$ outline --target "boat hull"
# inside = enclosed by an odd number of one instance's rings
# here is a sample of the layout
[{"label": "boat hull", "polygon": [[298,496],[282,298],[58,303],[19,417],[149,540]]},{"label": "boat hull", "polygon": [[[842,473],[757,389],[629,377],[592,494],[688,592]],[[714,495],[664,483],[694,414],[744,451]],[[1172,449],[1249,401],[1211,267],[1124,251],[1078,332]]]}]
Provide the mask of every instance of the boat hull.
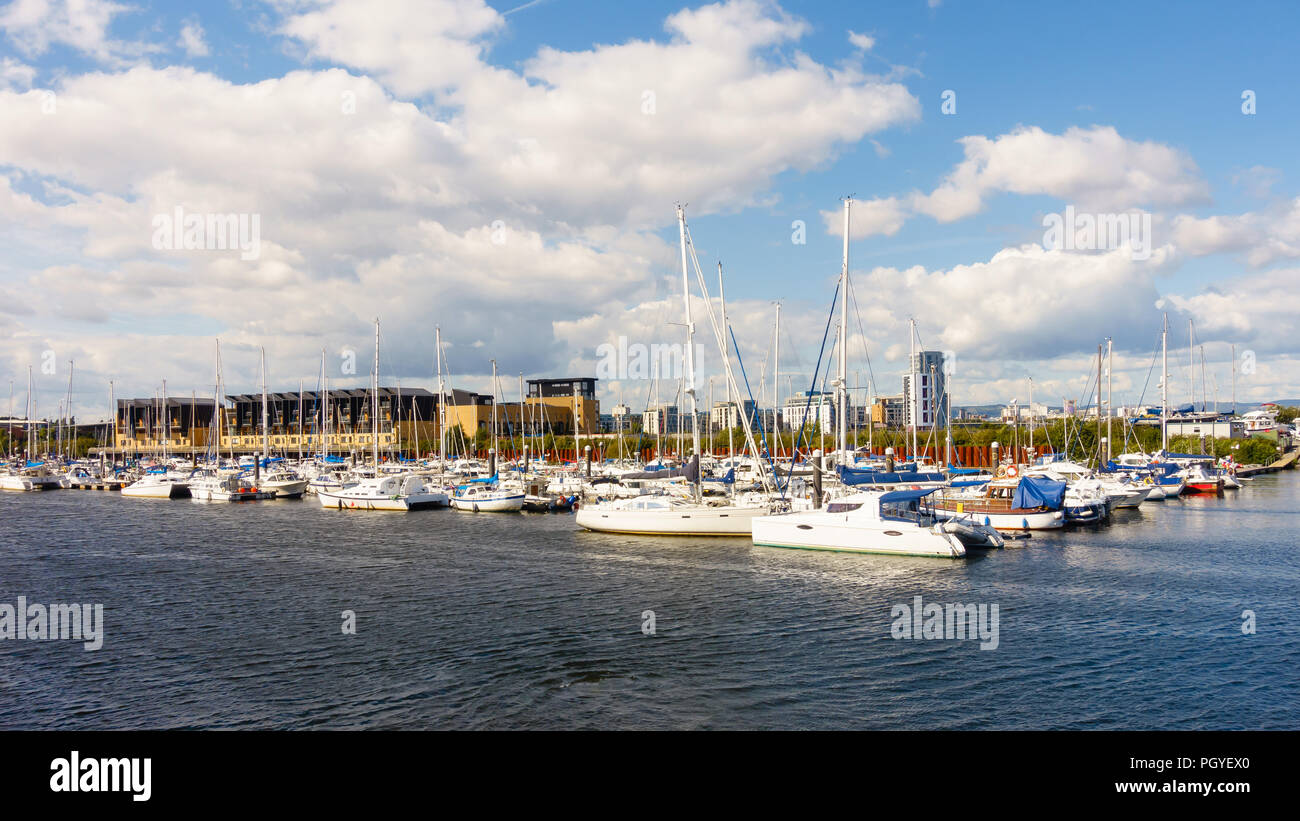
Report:
[{"label": "boat hull", "polygon": [[580,505],[575,515],[575,521],[581,527],[590,531],[638,535],[744,536],[752,535],[751,521],[767,514],[767,508],[734,507],[698,508],[685,511],[679,509],[659,510],[609,510],[597,505]]},{"label": "boat hull", "polygon": [[966,549],[956,534],[938,532],[906,523],[883,523],[880,528],[865,528],[843,516],[815,513],[791,513],[757,517],[752,520],[752,539],[755,546],[828,551],[944,558],[960,558],[966,555]]},{"label": "boat hull", "polygon": [[505,497],[487,499],[451,497],[450,505],[457,510],[472,512],[517,512],[523,509],[526,496],[522,493]]}]

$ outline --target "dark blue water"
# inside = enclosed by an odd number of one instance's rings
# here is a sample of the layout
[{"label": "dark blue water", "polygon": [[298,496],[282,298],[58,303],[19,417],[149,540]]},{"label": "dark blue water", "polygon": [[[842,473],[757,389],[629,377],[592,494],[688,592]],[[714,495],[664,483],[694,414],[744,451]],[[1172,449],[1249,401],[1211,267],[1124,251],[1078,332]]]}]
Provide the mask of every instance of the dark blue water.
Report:
[{"label": "dark blue water", "polygon": [[[99,491],[0,495],[0,601],[102,602],[106,621],[103,649],[87,653],[78,642],[0,641],[0,728],[1028,728],[1300,728],[1300,476],[1280,473],[1224,496],[1148,504],[1101,528],[1046,535],[974,559],[951,561],[753,548],[747,541],[617,537],[576,531],[571,516],[460,513],[448,510],[395,514],[324,511],[313,501],[226,505],[125,499]],[[918,594],[935,603],[997,603],[1000,647],[982,652],[977,641],[894,640],[889,610]],[[357,635],[343,635],[341,611],[357,613]],[[1257,634],[1242,635],[1244,609],[1256,612]],[[644,610],[655,611],[656,635],[642,634]]]}]

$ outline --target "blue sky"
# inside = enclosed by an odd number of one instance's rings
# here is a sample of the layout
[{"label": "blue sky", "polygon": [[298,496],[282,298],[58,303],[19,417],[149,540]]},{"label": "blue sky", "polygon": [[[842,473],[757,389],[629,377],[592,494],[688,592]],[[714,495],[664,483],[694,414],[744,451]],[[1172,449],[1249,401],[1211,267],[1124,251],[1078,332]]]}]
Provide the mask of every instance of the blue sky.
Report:
[{"label": "blue sky", "polygon": [[[702,265],[725,262],[733,320],[751,371],[764,369],[774,299],[787,304],[783,373],[802,374],[813,360],[840,262],[840,241],[821,218],[850,193],[862,202],[851,254],[865,338],[881,393],[895,391],[909,316],[918,316],[923,339],[963,362],[960,403],[1006,401],[1030,375],[1054,401],[1077,394],[1097,340],[1116,338],[1122,402],[1138,399],[1162,309],[1170,311],[1180,345],[1193,319],[1221,386],[1230,381],[1229,346],[1257,353],[1258,370],[1239,374],[1242,392],[1258,401],[1297,394],[1291,348],[1300,239],[1294,146],[1300,111],[1293,33],[1299,12],[1289,3],[1049,4],[903,1],[885,4],[747,2],[618,4],[577,0],[485,4],[479,0],[367,5],[356,0],[183,3],[19,1],[0,6],[1,236],[10,252],[0,266],[0,332],[10,340],[2,365],[16,381],[48,350],[77,361],[79,405],[93,408],[108,378],[146,396],[164,378],[188,391],[210,383],[212,337],[227,339],[228,383],[246,389],[261,345],[289,384],[314,375],[320,352],[364,347],[369,320],[384,318],[387,380],[429,381],[432,325],[443,324],[460,385],[484,390],[489,358],[532,376],[591,371],[600,341],[677,339],[675,200],[684,199]],[[149,218],[179,205],[193,211],[259,213],[270,249],[253,263],[214,250],[182,255],[148,247]],[[1044,250],[1042,218],[1069,206],[1095,214],[1150,213],[1156,255],[1136,262],[1112,249]],[[335,117],[339,94],[356,96],[356,116]],[[656,92],[657,111],[637,110],[644,90]],[[793,221],[805,222],[807,244],[791,243]],[[41,116],[40,101],[52,91],[59,113]],[[1254,91],[1255,114],[1242,113],[1244,90]],[[955,93],[956,113],[942,111],[946,91]],[[868,217],[873,199],[893,220]],[[606,398],[638,386],[608,383]]]}]

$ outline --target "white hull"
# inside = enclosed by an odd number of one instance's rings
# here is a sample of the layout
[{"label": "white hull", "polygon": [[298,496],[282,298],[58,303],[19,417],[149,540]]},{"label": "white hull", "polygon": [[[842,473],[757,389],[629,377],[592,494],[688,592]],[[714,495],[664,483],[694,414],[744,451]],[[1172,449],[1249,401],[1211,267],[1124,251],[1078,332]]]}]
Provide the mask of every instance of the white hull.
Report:
[{"label": "white hull", "polygon": [[936,507],[934,514],[940,518],[953,518],[959,516],[965,516],[977,523],[992,527],[999,531],[1012,532],[1027,530],[1046,530],[1063,528],[1065,521],[1065,515],[1063,510],[1024,513],[1020,512],[1010,513],[967,511],[961,513]]},{"label": "white hull", "polygon": [[476,512],[516,512],[522,510],[526,496],[525,494],[518,494],[493,498],[484,498],[472,497],[466,498],[452,497],[450,503],[452,507],[458,510]]},{"label": "white hull", "polygon": [[135,498],[169,499],[174,498],[183,498],[189,495],[188,487],[184,483],[168,481],[164,482],[148,482],[141,480],[122,488],[120,492],[123,496]]},{"label": "white hull", "polygon": [[293,498],[300,497],[307,491],[309,483],[307,480],[288,480],[286,481],[264,481],[261,486],[263,490],[274,491],[276,498]]},{"label": "white hull", "polygon": [[903,522],[862,522],[849,515],[816,511],[756,517],[752,521],[752,542],[758,546],[894,555],[958,558],[966,555],[965,547],[955,533],[940,532]]},{"label": "white hull", "polygon": [[421,493],[402,496],[385,496],[370,494],[349,494],[345,491],[333,492],[317,491],[316,496],[323,508],[332,508],[350,510],[394,511],[403,512],[422,507],[447,506],[449,497],[444,493]]},{"label": "white hull", "polygon": [[575,516],[576,523],[587,530],[616,533],[651,535],[741,536],[751,535],[751,522],[767,513],[766,507],[676,507],[665,510],[623,510],[597,505],[581,505]]}]

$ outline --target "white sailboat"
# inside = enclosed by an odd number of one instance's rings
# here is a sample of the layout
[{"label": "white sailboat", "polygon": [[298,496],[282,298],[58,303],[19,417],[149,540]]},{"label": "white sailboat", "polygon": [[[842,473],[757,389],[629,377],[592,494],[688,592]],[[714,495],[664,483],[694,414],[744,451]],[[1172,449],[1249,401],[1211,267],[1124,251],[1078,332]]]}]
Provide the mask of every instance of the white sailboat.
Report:
[{"label": "white sailboat", "polygon": [[[863,492],[837,498],[822,509],[784,513],[752,519],[752,541],[758,546],[956,558],[966,555],[967,546],[1000,547],[1003,540],[989,527],[973,521],[940,522],[929,508],[927,498],[936,488]],[[847,313],[842,306],[840,320],[841,358],[836,388],[839,396],[838,454],[841,465],[850,462],[847,435],[847,344]],[[852,198],[845,198],[843,230],[843,255],[839,295],[847,304],[848,292],[850,219]]]},{"label": "white sailboat", "polygon": [[1001,547],[1001,537],[980,525],[968,522],[956,524],[939,522],[924,504],[924,499],[933,489],[854,493],[832,501],[825,509],[756,518],[752,523],[752,540],[757,546],[948,558],[959,558],[967,555],[967,546]]},{"label": "white sailboat", "polygon": [[446,506],[449,500],[448,494],[426,484],[423,478],[414,474],[383,474],[380,469],[379,454],[379,404],[378,383],[379,361],[379,320],[375,321],[375,355],[372,379],[372,447],[374,475],[362,479],[357,483],[338,489],[317,487],[315,494],[322,507],[349,510],[407,511],[425,507]]},{"label": "white sailboat", "polygon": [[[694,350],[694,324],[692,320],[688,257],[688,234],[683,206],[677,206],[682,264],[684,309],[687,340],[685,355],[686,366],[684,392],[688,398],[696,471],[691,479],[692,496],[690,500],[663,496],[639,496],[579,505],[575,517],[578,526],[592,531],[648,535],[730,536],[749,534],[749,521],[770,511],[768,500],[761,496],[752,500],[735,500],[723,505],[708,504],[701,496],[698,462],[701,447],[696,396]],[[728,382],[735,394],[739,394],[729,356],[725,324],[719,328],[705,294],[706,305],[723,361]],[[753,453],[757,451],[748,414],[739,414],[746,432],[747,441]],[[703,279],[696,260],[695,269],[703,291]]]}]

